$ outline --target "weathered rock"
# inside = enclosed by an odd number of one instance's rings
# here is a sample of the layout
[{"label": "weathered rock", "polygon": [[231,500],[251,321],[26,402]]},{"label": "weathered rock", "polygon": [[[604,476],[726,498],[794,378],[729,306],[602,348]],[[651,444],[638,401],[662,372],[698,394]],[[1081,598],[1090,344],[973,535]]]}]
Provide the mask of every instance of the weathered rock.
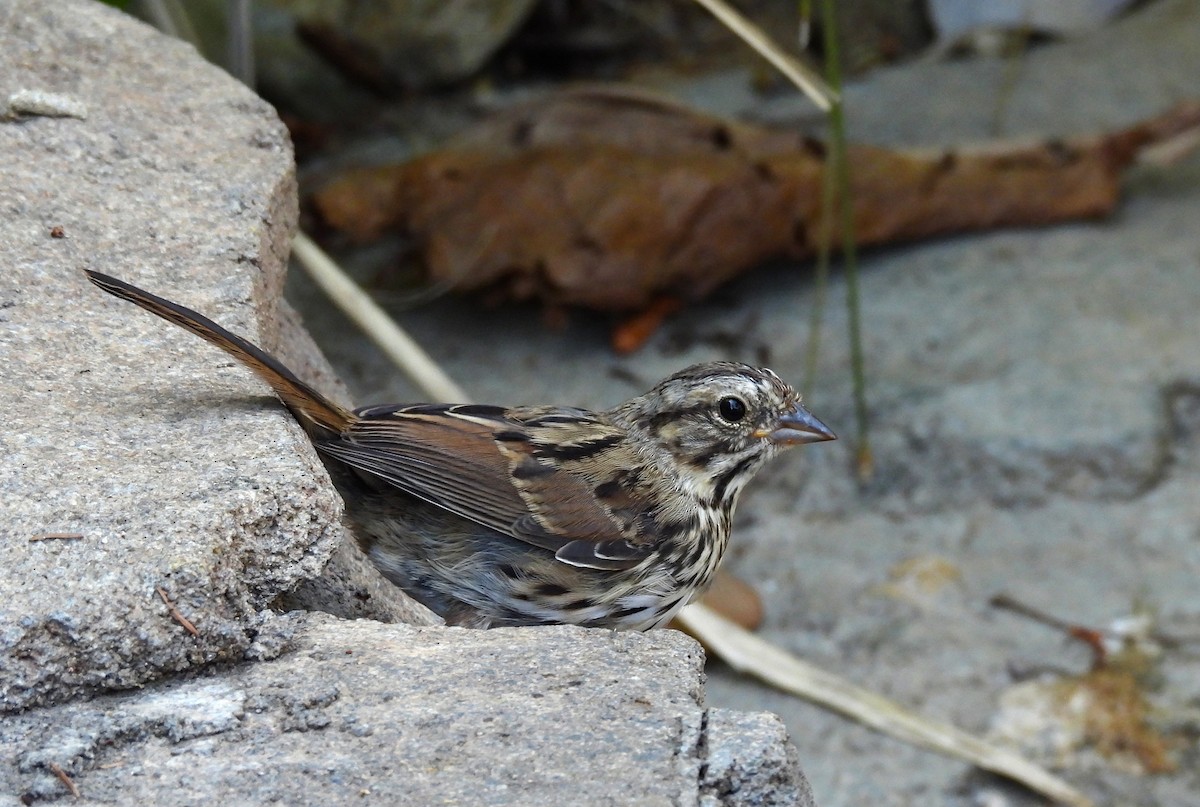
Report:
[{"label": "weathered rock", "polygon": [[[171,671],[215,661],[237,661],[253,642],[267,602],[320,572],[342,539],[341,504],[303,433],[250,375],[194,338],[98,292],[78,272],[84,266],[113,273],[186,301],[274,351],[281,347],[275,313],[296,213],[294,170],[288,135],[271,108],[183,45],[99,4],[19,2],[0,8],[0,98],[28,90],[59,94],[86,109],[85,118],[24,115],[1,121],[0,244],[7,268],[0,275],[0,392],[8,419],[0,440],[0,532],[0,710],[13,710],[94,690],[137,686]],[[155,591],[161,587],[200,632],[186,635]],[[79,538],[35,540],[56,533]]]},{"label": "weathered rock", "polygon": [[807,789],[777,718],[706,710],[702,703],[703,653],[692,640],[671,630],[642,635],[565,627],[476,631],[337,620],[329,616],[296,614],[270,621],[271,628],[295,630],[289,651],[277,658],[87,702],[44,708],[5,718],[0,727],[0,792],[42,799],[67,793],[51,764],[63,769],[88,801],[156,804],[237,803],[328,804],[360,799],[389,804],[565,805],[812,805]]},{"label": "weathered rock", "polygon": [[725,805],[732,807],[811,807],[814,803],[807,781],[801,777],[797,753],[782,722],[776,715],[766,712],[743,712],[725,709],[708,709],[702,735],[701,804],[710,807]]}]

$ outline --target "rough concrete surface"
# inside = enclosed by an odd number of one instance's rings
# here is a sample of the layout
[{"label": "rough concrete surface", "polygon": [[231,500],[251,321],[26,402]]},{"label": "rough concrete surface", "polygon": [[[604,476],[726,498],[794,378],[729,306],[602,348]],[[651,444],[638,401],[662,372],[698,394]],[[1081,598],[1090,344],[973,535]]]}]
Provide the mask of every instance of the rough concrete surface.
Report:
[{"label": "rough concrete surface", "polygon": [[[329,491],[316,458],[298,450],[305,440],[280,409],[261,404],[262,389],[230,363],[91,287],[78,270],[83,266],[104,270],[154,288],[170,288],[256,339],[275,341],[261,326],[269,319],[295,214],[291,152],[286,133],[269,106],[198,60],[190,49],[99,5],[8,2],[0,10],[0,97],[27,88],[63,93],[87,106],[86,118],[28,116],[1,122],[0,237],[6,266],[0,278],[1,393],[9,423],[0,438],[3,541],[0,550],[0,708],[10,710],[98,688],[138,685],[162,672],[216,659],[236,659],[252,641],[261,604],[321,566],[338,537],[339,502]],[[162,587],[204,629],[196,642],[180,641],[180,626],[168,617],[155,587]],[[47,534],[78,534],[81,538],[30,541]],[[262,270],[231,272],[240,262]]]},{"label": "rough concrete surface", "polygon": [[[1200,805],[1196,710],[1200,699],[1200,531],[1200,487],[1195,410],[1200,392],[1200,161],[1195,156],[1175,166],[1135,168],[1125,182],[1125,201],[1111,220],[968,236],[868,253],[862,259],[861,298],[876,475],[865,488],[856,482],[843,279],[831,281],[812,410],[848,440],[793,451],[757,477],[739,514],[729,567],[758,586],[768,606],[766,638],[922,712],[983,735],[1008,687],[1037,670],[1084,672],[1091,658],[1056,631],[988,606],[989,597],[1004,591],[1063,619],[1101,627],[1146,606],[1157,630],[1188,641],[1165,652],[1148,689],[1154,724],[1172,736],[1175,774],[1139,776],[1124,762],[1085,752],[1044,760],[1102,804]],[[911,64],[874,72],[846,90],[852,138],[905,147],[958,145],[1000,136],[1023,139],[1119,128],[1200,93],[1200,3],[1160,0],[1085,38],[1037,47],[1015,62],[987,58]],[[695,360],[762,357],[789,381],[803,379],[814,288],[809,267],[782,266],[757,271],[675,318],[640,354],[623,360],[610,355],[603,319],[575,314],[566,330],[546,329],[527,306],[481,311],[477,302],[448,298],[394,312],[476,400],[500,403],[555,402],[604,407],[641,391],[666,374]],[[717,705],[781,713],[821,805],[1038,804],[1036,797],[962,764],[888,738],[710,664],[709,697]],[[297,277],[288,289],[319,342],[361,403],[419,398],[366,341],[347,336],[348,327]],[[679,97],[717,111],[782,122],[819,120],[804,102],[756,97],[745,71],[682,79],[666,88]],[[365,277],[378,270],[378,253],[363,260]],[[944,570],[942,578],[922,579],[920,569]]]},{"label": "rough concrete surface", "polygon": [[[190,50],[100,4],[75,0],[50,4],[21,0],[0,5],[0,99],[38,97],[44,113],[0,117],[0,252],[0,399],[8,417],[0,448],[0,805],[66,798],[70,780],[84,803],[336,803],[378,796],[372,803],[551,804],[812,804],[794,752],[777,717],[703,708],[702,652],[692,640],[666,631],[643,637],[564,629],[484,632],[388,625],[348,618],[437,622],[362,562],[340,522],[341,505],[311,447],[281,406],[243,368],[191,336],[93,288],[78,269],[105,270],[192,306],[261,344],[331,395],[345,395],[288,305],[277,305],[296,208],[291,146],[274,110]],[[276,613],[287,608],[329,611],[326,615]]]},{"label": "rough concrete surface", "polygon": [[692,640],[673,632],[637,636],[564,627],[486,631],[413,627],[298,613],[274,619],[273,631],[290,636],[288,650],[279,657],[151,686],[138,693],[109,695],[6,717],[0,727],[0,750],[16,763],[0,766],[0,792],[36,800],[62,797],[67,789],[49,767],[52,762],[72,777],[85,803],[202,804],[224,803],[466,805],[812,805],[806,788],[784,746],[782,726],[775,717],[705,709],[702,704],[702,651]]},{"label": "rough concrete surface", "polygon": [[[188,48],[98,4],[9,3],[0,9],[0,97],[27,90],[64,95],[85,109],[85,117],[17,116],[0,123],[2,221],[0,228],[7,269],[0,276],[0,374],[9,427],[0,437],[3,504],[0,624],[0,708],[8,710],[96,689],[137,685],[165,672],[217,660],[236,660],[253,641],[264,605],[304,580],[298,599],[322,583],[316,577],[344,537],[340,504],[306,439],[257,382],[220,353],[89,286],[78,269],[97,268],[181,298],[283,355],[298,370],[331,388],[316,351],[306,347],[293,317],[282,317],[287,338],[280,340],[275,309],[297,211],[290,141],[271,108]],[[336,565],[363,595],[339,604],[352,615],[416,616],[412,603],[362,567],[350,558]],[[198,639],[185,642],[155,591],[160,586],[201,629]],[[35,541],[49,533],[82,536]]]}]

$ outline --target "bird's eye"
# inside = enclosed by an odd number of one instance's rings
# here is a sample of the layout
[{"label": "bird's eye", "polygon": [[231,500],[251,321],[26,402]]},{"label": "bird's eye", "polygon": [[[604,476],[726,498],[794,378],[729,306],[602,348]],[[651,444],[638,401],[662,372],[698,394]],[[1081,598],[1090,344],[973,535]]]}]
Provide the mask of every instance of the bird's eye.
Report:
[{"label": "bird's eye", "polygon": [[743,401],[736,397],[726,397],[721,400],[718,405],[718,411],[721,418],[730,423],[734,423],[743,419],[746,414],[746,407]]}]

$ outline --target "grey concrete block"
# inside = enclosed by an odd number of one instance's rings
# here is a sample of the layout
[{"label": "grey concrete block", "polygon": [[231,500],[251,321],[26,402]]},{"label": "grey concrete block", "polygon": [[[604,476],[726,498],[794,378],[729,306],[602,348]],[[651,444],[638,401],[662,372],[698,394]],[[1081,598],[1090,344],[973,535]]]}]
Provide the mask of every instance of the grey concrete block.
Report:
[{"label": "grey concrete block", "polygon": [[726,709],[708,709],[704,725],[701,782],[701,804],[707,807],[812,807],[815,803],[809,786],[801,771],[797,750],[789,740],[786,728],[779,717],[768,712],[743,712]]},{"label": "grey concrete block", "polygon": [[[22,115],[0,120],[0,248],[6,259],[0,282],[0,398],[8,419],[0,440],[0,593],[0,712],[92,691],[137,686],[171,671],[242,657],[260,629],[265,606],[300,581],[316,577],[344,538],[340,502],[304,435],[258,382],[214,348],[90,287],[79,271],[82,266],[107,271],[191,304],[273,351],[282,348],[275,311],[297,213],[294,170],[288,134],[270,106],[182,45],[100,4],[77,1],[49,4],[19,0],[0,8],[0,99],[25,90],[59,94],[87,108],[86,118]],[[155,592],[160,586],[199,630],[197,638],[185,634]],[[79,535],[78,539],[36,540],[49,534]]]},{"label": "grey concrete block", "polygon": [[6,718],[0,726],[0,792],[50,799],[66,792],[50,763],[68,773],[87,801],[158,804],[245,803],[330,804],[362,799],[379,804],[572,805],[812,804],[777,719],[706,711],[702,704],[703,653],[693,640],[673,630],[634,635],[566,627],[477,631],[336,620],[328,615],[293,615],[276,619],[294,630],[290,651],[274,659],[153,686],[136,693],[102,696],[89,701],[39,709]]}]

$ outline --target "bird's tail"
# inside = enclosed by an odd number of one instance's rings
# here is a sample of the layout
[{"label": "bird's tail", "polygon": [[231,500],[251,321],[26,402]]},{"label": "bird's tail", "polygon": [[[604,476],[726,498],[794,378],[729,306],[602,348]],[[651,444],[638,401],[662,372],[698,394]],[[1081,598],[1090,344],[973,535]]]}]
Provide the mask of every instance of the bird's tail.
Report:
[{"label": "bird's tail", "polygon": [[96,285],[110,294],[133,303],[199,336],[224,350],[252,369],[272,387],[305,430],[314,436],[343,432],[355,419],[353,413],[330,400],[297,377],[278,360],[247,340],[230,332],[201,314],[105,274],[85,269],[85,274]]}]

